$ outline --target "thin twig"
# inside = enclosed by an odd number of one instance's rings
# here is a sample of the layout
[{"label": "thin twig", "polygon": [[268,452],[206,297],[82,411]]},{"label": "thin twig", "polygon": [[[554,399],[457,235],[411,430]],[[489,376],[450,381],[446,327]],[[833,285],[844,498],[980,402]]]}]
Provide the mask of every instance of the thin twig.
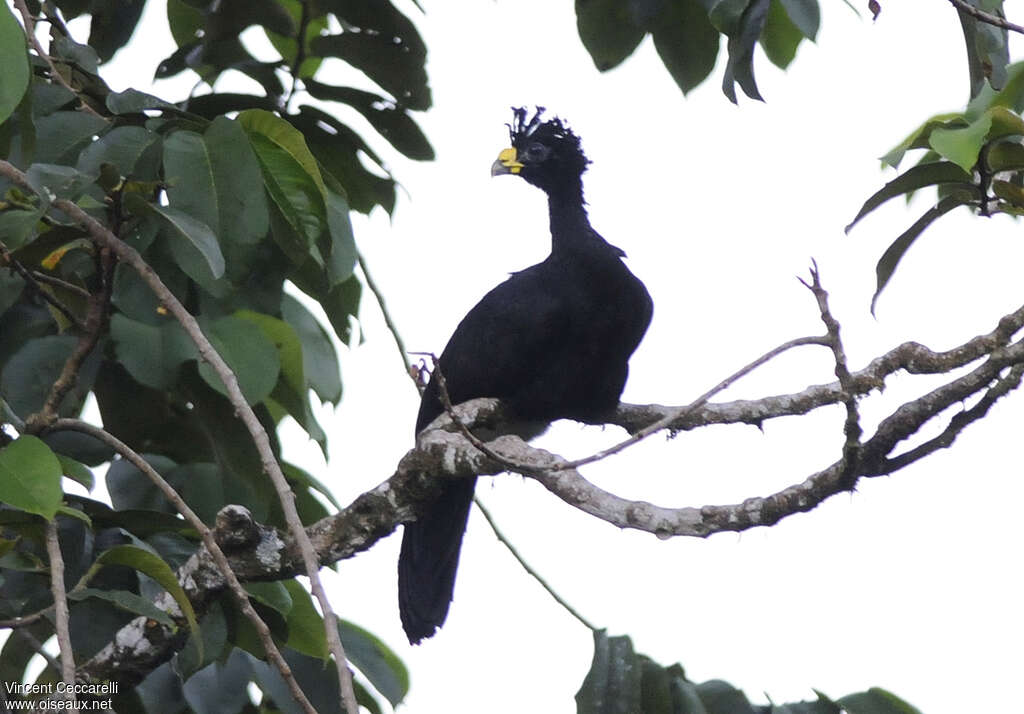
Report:
[{"label": "thin twig", "polygon": [[24,267],[13,255],[4,243],[0,240],[0,266],[6,265],[12,267],[35,291],[38,295],[60,313],[73,325],[77,328],[82,329],[82,323],[74,313],[58,299],[42,288],[36,275]]},{"label": "thin twig", "polygon": [[71,710],[77,712],[78,708],[74,701],[75,665],[70,635],[68,603],[64,580],[64,563],[60,549],[56,519],[50,519],[45,525],[45,539],[49,562],[51,590],[54,599],[55,615],[55,627],[60,653],[61,677],[72,703]]},{"label": "thin twig", "polygon": [[41,619],[55,608],[52,604],[44,608],[28,615],[2,620],[0,620],[0,629],[15,629],[27,626],[33,624]]},{"label": "thin twig", "polygon": [[583,458],[558,464],[553,469],[558,470],[573,469],[605,458],[621,451],[657,432],[668,427],[675,421],[689,415],[701,407],[712,397],[730,386],[740,379],[780,354],[798,346],[811,345],[829,345],[827,337],[810,336],[791,340],[778,346],[732,374],[704,393],[691,403],[670,412],[660,419],[640,429],[618,444]]},{"label": "thin twig", "polygon": [[374,297],[383,316],[385,324],[392,336],[399,353],[404,372],[411,378],[420,394],[424,391],[422,383],[415,375],[419,371],[414,369],[407,356],[409,354],[396,324],[391,316],[385,301],[383,294],[373,279],[368,269],[365,259],[361,253],[357,253],[358,264],[368,287]]},{"label": "thin twig", "polygon": [[560,596],[550,585],[521,555],[499,528],[489,511],[478,498],[474,497],[474,502],[490,526],[496,537],[509,551],[524,570],[536,580],[551,597],[569,613],[591,631],[599,629],[586,619],[569,603]]},{"label": "thin twig", "polygon": [[[320,606],[328,647],[334,657],[344,704],[349,714],[356,714],[358,710],[352,678],[337,627],[337,621],[319,576],[319,561],[298,514],[294,495],[271,448],[269,436],[239,387],[237,377],[206,337],[195,318],[169,289],[137,250],[121,240],[103,224],[68,199],[55,199],[51,204],[85,229],[95,244],[102,248],[108,248],[120,261],[134,269],[166,308],[182,326],[196,347],[202,360],[209,364],[224,385],[230,402],[252,438],[264,470],[272,482],[288,527],[302,556],[306,574],[310,581],[311,589]],[[5,160],[0,159],[0,173],[28,191],[35,193],[25,174]]]},{"label": "thin twig", "polygon": [[145,475],[174,507],[199,533],[206,549],[222,574],[229,589],[242,613],[248,618],[255,628],[269,660],[275,665],[288,687],[291,694],[307,714],[316,714],[316,711],[296,681],[289,666],[274,642],[269,628],[252,606],[246,592],[231,567],[226,556],[216,541],[212,531],[187,504],[175,490],[150,464],[131,448],[108,432],[78,419],[57,419],[51,429],[76,431],[93,437],[108,445]]},{"label": "thin twig", "polygon": [[84,299],[88,299],[92,296],[86,289],[51,275],[46,274],[41,271],[34,270],[30,273],[32,278],[39,282],[51,285],[73,293]]},{"label": "thin twig", "polygon": [[960,11],[984,23],[1006,30],[1024,34],[1024,26],[1019,25],[1008,21],[1004,18],[994,14],[982,10],[963,0],[948,0],[952,5]]},{"label": "thin twig", "polygon": [[105,118],[91,107],[88,103],[81,99],[78,92],[73,88],[58,70],[49,54],[43,49],[35,33],[35,24],[32,16],[24,0],[14,0],[14,4],[22,16],[26,37],[35,51],[47,64],[54,79],[78,98],[82,109],[98,117]]},{"label": "thin twig", "polygon": [[810,284],[801,278],[797,279],[813,293],[819,308],[821,319],[827,330],[829,346],[832,350],[835,362],[835,373],[839,381],[846,410],[846,418],[844,424],[845,439],[842,450],[843,475],[852,490],[855,483],[862,430],[860,423],[856,394],[840,334],[840,325],[831,313],[828,302],[828,294],[821,285],[820,274],[816,261],[812,261]]}]

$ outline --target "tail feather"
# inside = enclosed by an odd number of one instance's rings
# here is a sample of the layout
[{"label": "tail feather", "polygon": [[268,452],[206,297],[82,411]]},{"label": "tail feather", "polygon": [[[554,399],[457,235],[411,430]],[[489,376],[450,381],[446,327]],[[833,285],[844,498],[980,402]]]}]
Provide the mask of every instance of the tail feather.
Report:
[{"label": "tail feather", "polygon": [[432,636],[445,621],[452,598],[461,545],[473,496],[476,478],[454,479],[446,484],[440,496],[417,521],[405,525],[399,561],[399,601],[401,621],[411,644],[415,644]]}]

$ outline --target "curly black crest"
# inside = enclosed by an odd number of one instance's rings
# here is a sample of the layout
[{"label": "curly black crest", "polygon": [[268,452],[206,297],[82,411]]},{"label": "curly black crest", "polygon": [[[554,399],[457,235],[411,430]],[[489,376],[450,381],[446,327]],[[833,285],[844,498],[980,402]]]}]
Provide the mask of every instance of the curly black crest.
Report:
[{"label": "curly black crest", "polygon": [[512,146],[518,149],[524,148],[528,142],[539,142],[550,147],[563,166],[581,174],[590,162],[586,157],[582,149],[580,138],[557,116],[542,122],[542,116],[545,111],[544,107],[537,106],[532,116],[528,118],[528,110],[524,107],[513,107],[513,121],[507,125]]}]

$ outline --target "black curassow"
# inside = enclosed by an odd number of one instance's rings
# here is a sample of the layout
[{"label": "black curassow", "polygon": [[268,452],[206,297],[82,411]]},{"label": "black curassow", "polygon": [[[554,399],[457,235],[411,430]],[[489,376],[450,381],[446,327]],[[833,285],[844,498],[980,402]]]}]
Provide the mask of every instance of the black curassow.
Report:
[{"label": "black curassow", "polygon": [[[616,407],[627,378],[628,360],[646,332],[652,316],[652,303],[645,286],[623,265],[624,252],[604,240],[589,224],[582,188],[582,176],[588,163],[577,136],[558,118],[542,121],[540,107],[528,121],[526,109],[518,108],[509,129],[512,147],[502,151],[492,167],[491,175],[514,174],[548,194],[552,251],[544,261],[514,274],[485,295],[458,325],[438,361],[453,405],[478,397],[500,398],[516,420],[535,426],[525,436],[537,435],[549,422],[564,418],[593,422]],[[414,522],[405,524],[399,564],[399,601],[402,624],[411,644],[431,636],[444,623],[450,606],[461,545],[476,479],[447,480],[436,501]],[[424,390],[415,429],[417,434],[443,412],[436,378]]]}]

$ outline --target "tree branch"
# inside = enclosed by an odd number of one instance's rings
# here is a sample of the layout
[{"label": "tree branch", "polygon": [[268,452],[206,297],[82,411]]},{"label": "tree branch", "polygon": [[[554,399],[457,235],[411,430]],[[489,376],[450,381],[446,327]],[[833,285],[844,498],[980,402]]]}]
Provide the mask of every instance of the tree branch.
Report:
[{"label": "tree branch", "polygon": [[976,7],[965,0],[948,0],[957,10],[966,14],[980,21],[998,28],[1019,33],[1024,34],[1024,26],[1019,25],[1008,21],[1003,17],[987,12]]},{"label": "tree branch", "polygon": [[75,677],[75,665],[69,627],[69,612],[64,580],[64,564],[59,544],[56,520],[51,518],[45,525],[45,541],[49,562],[51,590],[54,599],[55,615],[55,626],[60,654],[60,670],[61,678],[71,699],[71,710],[77,712],[78,708],[74,701],[74,695],[69,693],[74,691]]}]

